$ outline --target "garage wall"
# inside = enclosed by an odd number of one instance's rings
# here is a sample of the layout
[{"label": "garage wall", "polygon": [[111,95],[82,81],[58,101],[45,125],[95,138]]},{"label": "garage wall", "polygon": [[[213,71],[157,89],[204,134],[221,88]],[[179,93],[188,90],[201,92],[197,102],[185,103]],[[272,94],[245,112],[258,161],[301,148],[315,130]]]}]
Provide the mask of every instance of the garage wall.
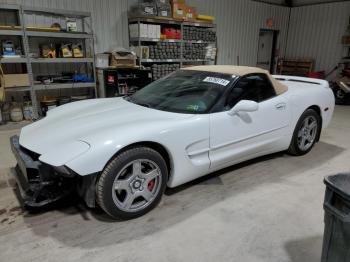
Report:
[{"label": "garage wall", "polygon": [[345,2],[298,7],[292,8],[291,14],[290,27],[288,38],[288,42],[286,55],[290,58],[302,58],[307,57],[314,58],[316,63],[315,70],[324,70],[328,72],[339,62],[340,58],[344,56],[345,50],[341,43],[341,37],[345,34],[346,28],[349,22],[350,12],[350,1]]},{"label": "garage wall", "polygon": [[[218,54],[218,63],[223,64],[236,64],[238,55],[240,60],[240,65],[255,65],[257,55],[259,28],[266,28],[266,22],[268,18],[273,18],[275,22],[275,28],[281,30],[279,47],[284,51],[288,14],[288,8],[245,0],[219,0],[215,1],[209,0],[187,0],[187,4],[196,6],[201,13],[213,15],[217,17],[217,28],[219,53]],[[103,52],[111,49],[112,46],[128,46],[127,11],[129,6],[137,0],[58,0],[0,0],[0,2],[52,8],[75,10],[89,11],[93,13],[94,30],[96,37],[96,52]]]},{"label": "garage wall", "polygon": [[207,0],[187,0],[188,4],[196,6],[199,12],[213,15],[216,17],[218,41],[218,63],[223,64],[237,64],[237,56],[239,56],[240,65],[248,65],[255,66],[257,59],[259,32],[260,28],[267,28],[267,20],[272,17],[275,24],[273,29],[280,30],[279,41],[278,47],[282,53],[285,49],[286,35],[288,24],[289,8],[252,1],[242,0],[219,0],[215,1]]}]

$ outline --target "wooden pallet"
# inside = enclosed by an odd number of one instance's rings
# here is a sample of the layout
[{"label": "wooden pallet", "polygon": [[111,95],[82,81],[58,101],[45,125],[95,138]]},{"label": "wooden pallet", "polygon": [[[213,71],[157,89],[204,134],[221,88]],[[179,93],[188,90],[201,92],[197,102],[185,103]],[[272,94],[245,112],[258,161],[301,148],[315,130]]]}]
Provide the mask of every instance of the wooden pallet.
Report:
[{"label": "wooden pallet", "polygon": [[306,76],[311,72],[312,72],[314,65],[314,61],[311,59],[281,59],[279,64],[280,64],[278,72],[283,75]]}]

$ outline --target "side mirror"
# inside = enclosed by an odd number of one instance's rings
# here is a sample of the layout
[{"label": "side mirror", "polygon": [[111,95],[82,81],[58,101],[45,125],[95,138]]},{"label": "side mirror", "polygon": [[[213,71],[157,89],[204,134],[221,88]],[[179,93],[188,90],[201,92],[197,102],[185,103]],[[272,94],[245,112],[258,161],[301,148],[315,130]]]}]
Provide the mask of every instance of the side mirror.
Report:
[{"label": "side mirror", "polygon": [[253,112],[258,110],[259,106],[259,105],[257,102],[249,100],[242,100],[236,104],[232,109],[228,111],[228,114],[232,116],[240,112]]}]

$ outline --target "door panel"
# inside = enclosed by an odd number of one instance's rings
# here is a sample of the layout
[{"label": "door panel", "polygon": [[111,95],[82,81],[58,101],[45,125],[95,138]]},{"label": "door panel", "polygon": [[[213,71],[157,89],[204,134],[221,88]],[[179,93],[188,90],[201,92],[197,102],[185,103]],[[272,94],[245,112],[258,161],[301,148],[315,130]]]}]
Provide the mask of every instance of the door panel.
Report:
[{"label": "door panel", "polygon": [[279,151],[285,147],[285,138],[288,133],[288,124],[290,120],[290,111],[287,105],[287,101],[281,95],[259,103],[259,109],[254,112],[242,112],[232,116],[228,115],[226,111],[210,115],[210,150],[211,170],[221,166],[227,166],[230,162],[235,162],[239,159],[262,152]]}]

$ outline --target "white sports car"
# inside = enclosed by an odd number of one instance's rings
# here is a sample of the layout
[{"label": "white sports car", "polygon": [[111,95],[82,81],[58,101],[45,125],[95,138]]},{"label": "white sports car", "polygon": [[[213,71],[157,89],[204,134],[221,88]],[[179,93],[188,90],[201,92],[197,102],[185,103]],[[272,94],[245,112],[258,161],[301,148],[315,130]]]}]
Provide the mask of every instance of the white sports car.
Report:
[{"label": "white sports car", "polygon": [[11,137],[12,149],[17,159],[18,165],[12,171],[18,182],[25,205],[31,207],[42,206],[68,195],[72,190],[76,190],[90,207],[94,207],[97,202],[111,217],[129,219],[142,215],[154,208],[159,202],[166,187],[175,187],[212,172],[243,161],[276,152],[285,150],[294,155],[302,155],[310,151],[314,144],[319,140],[321,132],[330,122],[334,107],[334,96],[326,81],[314,79],[288,76],[270,76],[268,72],[257,68],[230,66],[197,66],[180,70],[152,83],[129,97],[87,100],[68,104],[49,111],[46,117],[23,128],[19,137]]}]

